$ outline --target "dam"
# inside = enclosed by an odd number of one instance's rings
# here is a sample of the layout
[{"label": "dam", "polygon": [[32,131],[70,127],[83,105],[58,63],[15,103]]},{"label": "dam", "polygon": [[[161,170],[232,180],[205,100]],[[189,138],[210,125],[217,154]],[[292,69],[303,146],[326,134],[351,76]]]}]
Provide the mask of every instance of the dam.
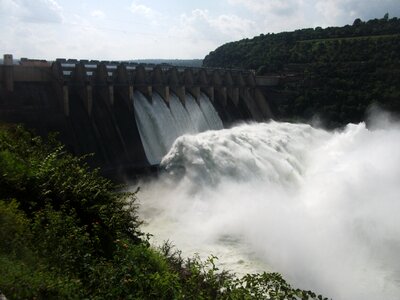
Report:
[{"label": "dam", "polygon": [[3,64],[0,65],[0,122],[23,124],[43,137],[52,132],[57,132],[59,140],[75,155],[95,154],[87,159],[91,166],[100,167],[104,174],[131,173],[145,172],[158,166],[162,157],[167,153],[173,142],[180,135],[227,128],[236,123],[247,121],[262,122],[272,117],[268,103],[262,91],[263,87],[276,84],[267,78],[255,76],[252,71],[208,68],[178,67],[167,65],[148,65],[126,62],[61,59],[53,61],[22,59],[14,62],[12,55],[4,55]]}]

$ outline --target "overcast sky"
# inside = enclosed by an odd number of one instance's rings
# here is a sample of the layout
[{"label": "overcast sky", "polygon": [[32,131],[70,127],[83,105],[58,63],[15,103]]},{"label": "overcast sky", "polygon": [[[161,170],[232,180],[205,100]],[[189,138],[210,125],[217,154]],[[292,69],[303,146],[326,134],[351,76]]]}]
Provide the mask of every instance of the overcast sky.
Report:
[{"label": "overcast sky", "polygon": [[146,0],[0,0],[0,54],[11,53],[17,58],[22,57],[52,59],[59,57],[69,58],[119,60],[141,58],[202,58],[211,51],[224,43],[258,35],[262,33],[286,31],[302,28],[321,26],[323,27],[350,24],[357,18],[364,20],[383,17],[387,11],[391,17],[400,17],[400,0]]}]

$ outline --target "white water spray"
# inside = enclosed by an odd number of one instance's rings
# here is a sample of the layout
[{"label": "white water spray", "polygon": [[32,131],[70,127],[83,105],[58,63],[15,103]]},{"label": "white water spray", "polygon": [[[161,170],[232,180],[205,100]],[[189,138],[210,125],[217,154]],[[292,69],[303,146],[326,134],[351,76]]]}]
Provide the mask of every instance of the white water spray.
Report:
[{"label": "white water spray", "polygon": [[179,99],[175,94],[171,94],[169,98],[169,107],[158,93],[153,93],[150,101],[141,93],[135,90],[134,97],[134,103],[135,117],[147,159],[151,165],[159,164],[162,158],[169,150],[176,138],[185,134],[192,134],[214,129],[223,129],[223,124],[209,99],[205,94],[201,93],[198,104],[191,94],[186,93],[185,100],[185,108]]},{"label": "white water spray", "polygon": [[267,124],[242,125],[228,130],[210,131],[192,136],[184,136],[177,139],[172,148],[162,161],[167,173],[155,182],[142,185],[142,192],[138,195],[141,202],[141,213],[146,222],[144,231],[152,233],[156,242],[169,239],[189,257],[196,252],[204,257],[210,254],[217,255],[223,267],[241,273],[247,272],[276,271],[282,273],[287,280],[296,287],[313,290],[333,299],[398,299],[400,292],[400,197],[400,128],[397,124],[369,130],[363,124],[347,126],[344,131],[331,133],[304,125],[272,122]]}]

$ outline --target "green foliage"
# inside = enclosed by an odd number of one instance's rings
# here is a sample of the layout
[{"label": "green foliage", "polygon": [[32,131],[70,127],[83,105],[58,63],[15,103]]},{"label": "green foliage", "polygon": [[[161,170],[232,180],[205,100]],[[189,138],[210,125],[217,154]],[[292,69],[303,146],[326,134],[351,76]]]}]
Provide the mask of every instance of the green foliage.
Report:
[{"label": "green foliage", "polygon": [[[340,42],[361,39],[366,39],[385,38],[390,39],[399,36],[400,32],[400,20],[396,18],[388,19],[382,19],[375,19],[364,22],[359,19],[355,20],[352,26],[348,25],[341,27],[330,27],[323,29],[321,27],[301,29],[290,32],[284,32],[276,34],[262,34],[251,39],[245,39],[235,42],[228,43],[221,46],[206,56],[203,62],[203,66],[208,67],[227,67],[251,69],[256,69],[261,66],[278,65],[283,66],[288,63],[300,63],[311,59],[307,51],[297,52],[292,49],[300,44],[304,44],[305,50],[313,48],[316,52],[324,52],[323,43],[330,41],[335,41]],[[320,44],[313,47],[314,41]]]},{"label": "green foliage", "polygon": [[311,291],[306,291],[298,289],[294,289],[284,280],[280,274],[276,273],[265,273],[261,274],[248,274],[240,279],[233,280],[227,288],[227,293],[229,296],[225,299],[280,299],[284,300],[307,299],[318,299],[323,300],[328,299],[316,294]]},{"label": "green foliage", "polygon": [[37,251],[33,245],[37,236],[31,232],[29,220],[22,211],[18,209],[18,205],[15,200],[10,202],[0,201],[0,264],[1,268],[0,285],[0,289],[6,294],[9,299],[77,299],[78,291],[82,288],[78,281],[72,280],[66,276],[58,274],[49,268],[45,261],[41,259]]},{"label": "green foliage", "polygon": [[161,249],[164,256],[168,259],[169,263],[178,274],[181,282],[181,286],[184,287],[179,295],[178,299],[219,299],[223,300],[262,299],[279,299],[286,300],[306,299],[325,300],[329,299],[310,291],[292,288],[278,273],[248,274],[238,279],[234,274],[224,271],[220,271],[216,265],[217,257],[211,256],[204,262],[198,257],[183,259],[180,251],[174,251],[174,249],[169,243],[165,243]]},{"label": "green foliage", "polygon": [[113,238],[128,236],[133,240],[139,242],[141,234],[138,229],[140,223],[137,217],[134,203],[135,199],[132,193],[118,192],[119,187],[115,185],[110,181],[99,176],[98,170],[90,171],[88,167],[82,162],[82,158],[76,158],[66,152],[63,147],[50,137],[48,142],[44,143],[42,139],[33,135],[19,127],[12,127],[7,130],[2,130],[0,134],[0,166],[2,174],[0,178],[0,197],[4,199],[17,199],[22,209],[30,216],[35,212],[45,208],[48,204],[55,209],[77,217],[78,224],[85,227],[91,237],[96,237],[91,241],[95,243],[96,248],[101,255],[111,255],[114,247]]},{"label": "green foliage", "polygon": [[83,287],[76,281],[72,280],[67,277],[51,272],[47,265],[30,265],[25,262],[3,254],[0,254],[0,263],[1,267],[0,286],[2,292],[6,295],[8,299],[79,299],[80,291]]},{"label": "green foliage", "polygon": [[375,19],[364,22],[357,18],[351,26],[303,29],[290,32],[263,35],[223,45],[205,57],[203,65],[209,67],[241,68],[257,70],[257,75],[266,75],[270,74],[281,75],[285,78],[280,86],[276,87],[274,92],[283,96],[276,100],[270,99],[276,118],[304,121],[318,115],[330,127],[336,127],[352,122],[361,122],[367,109],[373,103],[377,103],[385,109],[394,112],[400,112],[400,19],[395,18],[389,19],[387,14],[383,19]]},{"label": "green foliage", "polygon": [[28,226],[29,222],[26,218],[24,214],[18,209],[18,205],[15,200],[13,200],[8,204],[3,201],[0,201],[0,252],[6,252],[11,253],[14,251],[20,252],[22,249],[24,239],[28,236]]},{"label": "green foliage", "polygon": [[146,245],[133,245],[128,242],[130,241],[116,240],[117,250],[113,259],[109,261],[105,261],[97,265],[93,270],[88,280],[90,292],[88,296],[93,299],[107,299],[111,298],[136,299],[171,299],[175,298],[179,295],[181,287],[178,281],[178,275],[170,270],[167,260],[158,252],[150,248]]},{"label": "green foliage", "polygon": [[302,295],[314,296],[310,293],[293,289],[277,274],[248,275],[238,280],[231,274],[217,269],[215,256],[203,262],[198,257],[185,259],[167,243],[159,251],[152,248],[139,230],[140,223],[137,217],[134,194],[120,192],[118,187],[98,175],[98,171],[90,171],[81,159],[70,156],[52,137],[46,142],[21,128],[12,126],[0,126],[0,290],[10,299],[247,299],[251,298],[276,299],[306,299]]},{"label": "green foliage", "polygon": [[67,215],[62,212],[53,210],[49,205],[47,207],[35,213],[31,225],[31,231],[34,237],[34,245],[32,245],[37,253],[50,265],[56,270],[64,274],[86,276],[88,266],[94,262],[93,255],[96,251],[95,247],[97,243],[93,240],[98,236],[91,237],[86,230],[87,226],[78,226],[78,219],[73,215]]}]

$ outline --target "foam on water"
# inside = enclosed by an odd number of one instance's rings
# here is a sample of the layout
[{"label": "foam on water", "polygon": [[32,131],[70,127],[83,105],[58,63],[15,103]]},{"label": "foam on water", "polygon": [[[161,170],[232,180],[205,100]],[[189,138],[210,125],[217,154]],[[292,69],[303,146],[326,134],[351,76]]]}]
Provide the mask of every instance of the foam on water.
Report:
[{"label": "foam on water", "polygon": [[400,294],[400,217],[400,127],[395,123],[367,130],[365,124],[349,125],[341,132],[329,132],[306,125],[271,122],[267,124],[248,124],[229,129],[205,132],[200,134],[178,138],[161,162],[167,172],[156,181],[143,184],[139,198],[141,205],[141,215],[146,223],[143,230],[154,234],[154,243],[169,239],[188,256],[198,253],[203,257],[213,254],[218,256],[222,266],[242,274],[246,272],[275,271],[282,273],[293,285],[305,289],[311,289],[334,299],[397,299]]}]

